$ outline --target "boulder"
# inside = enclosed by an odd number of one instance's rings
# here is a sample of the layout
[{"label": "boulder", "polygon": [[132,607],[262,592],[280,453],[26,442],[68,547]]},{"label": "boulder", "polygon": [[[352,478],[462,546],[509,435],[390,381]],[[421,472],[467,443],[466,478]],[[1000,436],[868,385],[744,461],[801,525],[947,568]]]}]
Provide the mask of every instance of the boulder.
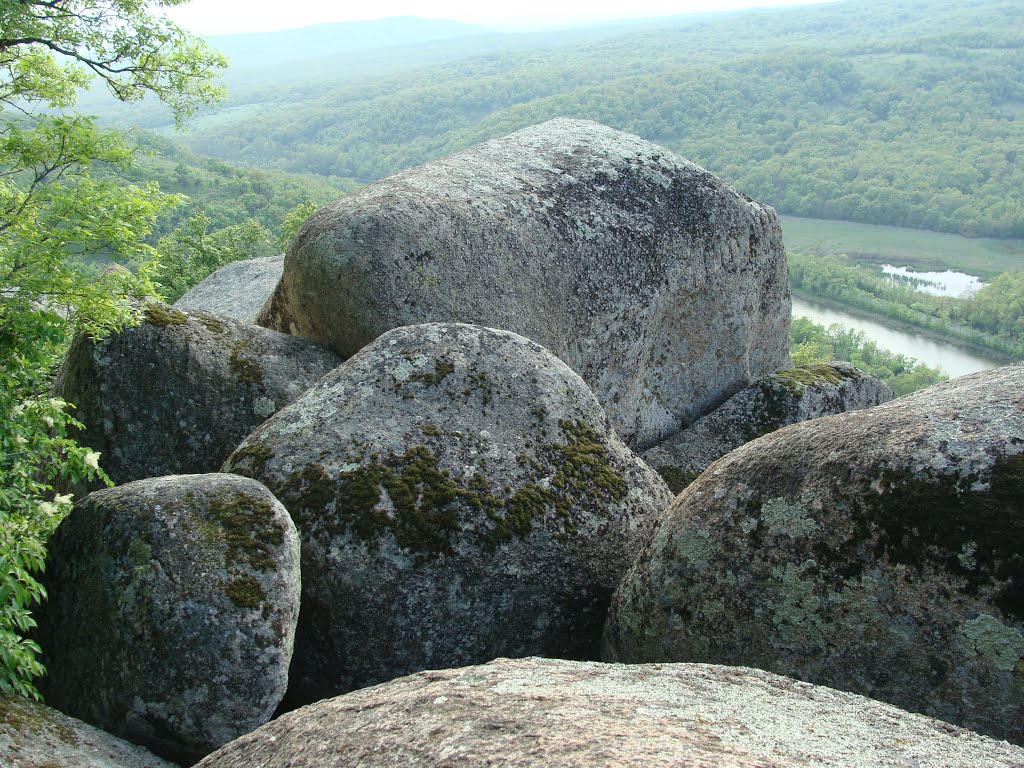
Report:
[{"label": "boulder", "polygon": [[1023,749],[852,694],[798,682],[757,670],[695,664],[626,666],[532,658],[452,670],[425,672],[321,702],[284,716],[208,756],[198,768],[316,768],[344,764],[367,768],[401,766],[460,768],[497,765],[519,768],[576,768],[580,766],[663,768],[813,768],[902,766],[906,768],[1009,768],[1024,764]]},{"label": "boulder", "polygon": [[9,694],[0,694],[0,765],[11,768],[177,768],[173,764],[158,758],[148,751],[39,703]]},{"label": "boulder", "polygon": [[519,656],[537,654],[596,658],[609,597],[656,515],[665,509],[672,497],[661,478],[623,445],[585,383],[549,351],[514,333],[462,324],[429,324],[396,329],[381,336],[256,430],[228,459],[224,470],[259,478],[288,507],[302,538],[303,598],[288,703],[301,703],[432,667],[477,663],[500,655]]},{"label": "boulder", "polygon": [[764,377],[732,397],[715,410],[680,432],[643,453],[643,458],[665,478],[673,492],[678,493],[714,461],[743,444],[788,424],[875,406],[893,399],[894,393],[884,382],[846,362],[834,362],[820,365],[805,365],[779,371]]},{"label": "boulder", "polygon": [[157,303],[146,307],[143,323],[97,342],[83,335],[76,338],[59,372],[55,393],[76,406],[75,416],[87,426],[77,437],[79,442],[101,452],[103,467],[116,483],[172,474],[215,472],[234,448],[258,425],[341,362],[336,355],[304,339],[297,339],[256,326],[199,312],[186,312]]},{"label": "boulder", "polygon": [[697,660],[757,667],[845,690],[857,692],[1011,741],[1024,742],[1024,365],[1016,364],[953,380],[873,408],[797,424],[748,443],[715,463],[676,499],[614,598],[606,631],[605,659],[630,662]]},{"label": "boulder", "polygon": [[278,284],[283,270],[284,255],[280,255],[232,262],[212,273],[182,296],[173,305],[178,308],[191,311],[199,310],[234,319],[247,324],[255,323],[259,311]]},{"label": "boulder", "polygon": [[625,442],[640,450],[679,430],[758,377],[788,365],[789,293],[780,226],[774,210],[750,200],[705,170],[652,143],[589,121],[556,119],[374,183],[314,213],[300,229],[286,256],[281,283],[259,315],[259,324],[316,340],[345,357],[393,327],[435,321],[473,323],[515,331],[545,346],[582,376],[598,397]]},{"label": "boulder", "polygon": [[298,536],[285,508],[262,486],[251,479],[222,474],[153,478],[93,493],[76,505],[48,543],[49,562],[44,582],[50,599],[40,608],[38,637],[48,671],[40,687],[50,705],[179,762],[192,762],[270,719],[286,690],[300,593]]}]

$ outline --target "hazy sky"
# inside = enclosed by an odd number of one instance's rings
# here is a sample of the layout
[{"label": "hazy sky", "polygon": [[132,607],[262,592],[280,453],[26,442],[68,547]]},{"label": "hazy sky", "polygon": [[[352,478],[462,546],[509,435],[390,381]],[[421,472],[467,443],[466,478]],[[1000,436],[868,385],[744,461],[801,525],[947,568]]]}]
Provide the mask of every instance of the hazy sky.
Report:
[{"label": "hazy sky", "polygon": [[376,19],[394,16],[414,16],[449,19],[475,24],[514,27],[658,16],[753,7],[812,4],[822,0],[718,0],[714,2],[687,0],[516,0],[508,3],[498,2],[451,0],[374,0],[359,2],[352,0],[294,0],[288,3],[277,0],[192,0],[187,5],[165,10],[166,14],[192,32],[203,35],[263,31],[300,27],[318,23]]}]

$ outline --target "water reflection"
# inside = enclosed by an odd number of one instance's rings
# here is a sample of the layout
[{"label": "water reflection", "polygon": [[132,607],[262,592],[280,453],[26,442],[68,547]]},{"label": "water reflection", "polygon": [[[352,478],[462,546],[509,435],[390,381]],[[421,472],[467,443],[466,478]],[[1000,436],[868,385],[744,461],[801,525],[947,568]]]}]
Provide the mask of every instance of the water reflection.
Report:
[{"label": "water reflection", "polygon": [[917,272],[903,266],[895,266],[886,263],[882,268],[883,273],[897,280],[901,280],[908,283],[917,290],[932,295],[965,298],[973,295],[984,284],[975,276],[951,270],[940,272]]}]

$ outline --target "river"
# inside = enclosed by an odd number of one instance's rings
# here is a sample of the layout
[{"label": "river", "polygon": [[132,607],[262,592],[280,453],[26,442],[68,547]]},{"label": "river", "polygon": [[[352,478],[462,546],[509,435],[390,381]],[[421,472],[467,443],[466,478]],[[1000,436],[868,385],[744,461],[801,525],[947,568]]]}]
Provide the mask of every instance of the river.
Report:
[{"label": "river", "polygon": [[863,318],[838,309],[794,296],[792,300],[794,317],[801,316],[826,327],[834,323],[865,333],[865,337],[877,343],[880,347],[914,358],[930,367],[939,367],[951,376],[955,377],[1003,365],[1003,361],[961,348],[950,343],[928,337],[909,331],[893,329],[873,320]]}]

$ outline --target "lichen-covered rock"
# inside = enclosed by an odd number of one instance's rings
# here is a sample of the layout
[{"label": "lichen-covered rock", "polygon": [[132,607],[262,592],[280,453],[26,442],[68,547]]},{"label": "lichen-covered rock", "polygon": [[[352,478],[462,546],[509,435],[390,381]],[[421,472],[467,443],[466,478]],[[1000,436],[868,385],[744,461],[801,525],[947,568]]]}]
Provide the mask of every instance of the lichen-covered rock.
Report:
[{"label": "lichen-covered rock", "polygon": [[884,382],[846,362],[834,362],[820,365],[805,365],[779,371],[764,377],[732,397],[715,410],[680,432],[643,453],[643,458],[663,475],[673,491],[678,493],[714,461],[743,444],[788,424],[875,406],[893,399],[894,393]]},{"label": "lichen-covered rock", "polygon": [[144,322],[97,343],[84,336],[75,339],[58,375],[55,393],[77,406],[74,415],[87,426],[78,436],[80,442],[102,453],[102,466],[116,483],[172,474],[215,472],[234,448],[257,426],[341,362],[339,357],[311,342],[205,313],[188,313],[160,304],[149,304],[144,312]]},{"label": "lichen-covered rock", "polygon": [[860,693],[1008,740],[1024,740],[1024,367],[1016,364],[953,380],[874,408],[793,425],[747,444],[712,465],[675,500],[650,543],[625,578],[613,603],[606,632],[605,657],[617,661],[704,661],[753,666]]},{"label": "lichen-covered rock", "polygon": [[177,761],[193,761],[270,719],[285,692],[299,605],[299,546],[297,532],[285,508],[261,485],[252,479],[222,474],[160,477],[92,493],[77,504],[51,539],[45,583],[50,598],[40,610],[38,635],[49,674],[40,683],[50,705]]},{"label": "lichen-covered rock", "polygon": [[284,254],[275,256],[232,262],[212,273],[177,300],[173,306],[190,311],[202,311],[231,318],[244,323],[255,323],[259,311],[276,287],[282,275]]},{"label": "lichen-covered rock", "polygon": [[319,210],[301,228],[287,254],[281,283],[260,315],[259,324],[313,339],[347,357],[387,330],[414,323],[459,321],[512,330],[544,345],[581,375],[598,397],[624,441],[638,449],[646,448],[702,415],[754,379],[788,365],[789,293],[780,226],[774,210],[748,199],[711,174],[657,145],[589,121],[556,119],[382,180]]},{"label": "lichen-covered rock", "polygon": [[302,538],[303,603],[292,670],[290,701],[308,701],[426,668],[481,662],[502,655],[540,654],[596,658],[608,599],[654,519],[672,498],[661,478],[623,445],[584,382],[544,348],[514,333],[460,324],[429,324],[395,329],[376,340],[255,431],[228,460],[224,470],[255,477],[267,485],[290,511]]},{"label": "lichen-covered rock", "polygon": [[39,703],[8,694],[0,694],[0,764],[6,768],[177,768],[173,764],[158,758],[148,751]]},{"label": "lichen-covered rock", "polygon": [[522,768],[634,767],[639,768],[893,768],[1016,768],[1024,764],[1023,749],[858,696],[798,682],[757,670],[696,664],[626,666],[533,658],[512,661],[503,658],[483,666],[422,673],[319,703],[282,717],[207,757],[198,768],[323,768],[328,766],[472,768],[495,765]]}]

